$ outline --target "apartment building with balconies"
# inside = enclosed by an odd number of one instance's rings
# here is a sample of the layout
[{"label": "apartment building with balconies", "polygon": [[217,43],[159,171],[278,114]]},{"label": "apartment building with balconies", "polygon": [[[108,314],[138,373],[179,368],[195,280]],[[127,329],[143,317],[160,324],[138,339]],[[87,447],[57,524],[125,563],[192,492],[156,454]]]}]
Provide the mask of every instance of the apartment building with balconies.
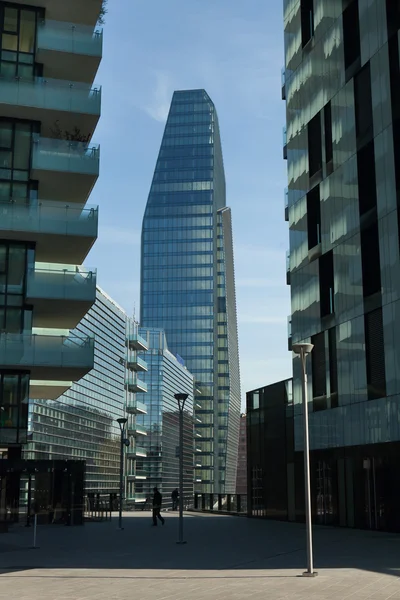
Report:
[{"label": "apartment building with balconies", "polygon": [[[93,83],[102,57],[102,32],[97,24],[103,0],[15,0],[0,4],[0,458],[18,459],[27,440],[29,398],[53,401],[92,370],[94,362],[94,340],[90,333],[79,329],[79,323],[96,300],[96,271],[81,267],[97,236],[98,209],[86,203],[99,175],[99,147],[91,141],[100,116],[101,87]],[[2,481],[2,487],[17,490],[18,486]]]}]

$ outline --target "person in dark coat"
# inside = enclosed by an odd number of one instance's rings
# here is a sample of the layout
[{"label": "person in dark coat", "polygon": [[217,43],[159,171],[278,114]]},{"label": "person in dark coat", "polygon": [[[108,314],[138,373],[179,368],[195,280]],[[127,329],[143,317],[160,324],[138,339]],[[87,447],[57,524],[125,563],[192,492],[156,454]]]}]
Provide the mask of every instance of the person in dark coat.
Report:
[{"label": "person in dark coat", "polygon": [[171,495],[172,501],[172,510],[177,510],[178,506],[179,492],[177,488],[173,490]]},{"label": "person in dark coat", "polygon": [[163,526],[165,522],[165,521],[163,517],[161,516],[160,512],[162,504],[162,496],[160,492],[158,490],[156,486],[153,490],[154,494],[153,499],[153,512],[152,516],[153,520],[153,526],[157,526],[157,517],[161,522]]}]

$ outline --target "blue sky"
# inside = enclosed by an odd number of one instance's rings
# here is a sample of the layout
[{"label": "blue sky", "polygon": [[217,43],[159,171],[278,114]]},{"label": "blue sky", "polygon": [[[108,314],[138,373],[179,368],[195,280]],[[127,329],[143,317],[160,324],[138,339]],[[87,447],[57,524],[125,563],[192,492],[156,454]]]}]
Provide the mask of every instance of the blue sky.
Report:
[{"label": "blue sky", "polygon": [[290,354],[287,350],[287,316],[290,311],[289,291],[285,278],[285,253],[288,246],[288,227],[284,220],[283,196],[286,183],[285,163],[282,159],[282,127],[284,123],[284,104],[280,95],[280,73],[283,62],[283,31],[281,2],[257,0],[110,0],[104,31],[104,57],[96,81],[104,86],[102,118],[93,139],[101,144],[101,175],[89,201],[100,206],[100,225],[99,238],[87,261],[88,266],[97,267],[99,284],[131,314],[139,309],[140,237],[141,222],[170,102],[174,89],[205,88],[217,107],[221,130],[227,185],[227,203],[232,209],[233,219],[242,391],[243,400],[246,391],[291,376]]}]

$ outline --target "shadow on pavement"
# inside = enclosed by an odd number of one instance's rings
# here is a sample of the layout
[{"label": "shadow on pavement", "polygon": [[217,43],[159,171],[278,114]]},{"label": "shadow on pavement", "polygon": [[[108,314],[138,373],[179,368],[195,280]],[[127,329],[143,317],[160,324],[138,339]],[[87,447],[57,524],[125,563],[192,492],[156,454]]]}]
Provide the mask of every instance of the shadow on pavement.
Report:
[{"label": "shadow on pavement", "polygon": [[[103,523],[87,523],[84,527],[38,526],[37,539],[38,549],[31,549],[33,531],[20,526],[0,537],[0,574],[12,574],[33,569],[56,569],[64,572],[51,573],[52,577],[74,577],[68,570],[79,569],[95,569],[136,570],[135,579],[145,577],[148,570],[177,570],[176,577],[182,579],[189,570],[192,576],[207,577],[206,571],[212,571],[211,577],[218,577],[218,571],[230,571],[229,578],[235,577],[235,571],[248,571],[251,577],[291,577],[301,573],[306,565],[304,525],[206,514],[185,514],[185,545],[177,545],[178,521],[176,514],[166,513],[166,526],[151,527],[150,512],[141,512],[124,515],[124,531],[117,530],[117,519]],[[400,577],[400,536],[382,533],[325,527],[315,527],[314,532],[314,559],[316,569],[358,569]],[[279,571],[268,575],[268,570]],[[103,577],[97,572],[96,578]]]}]

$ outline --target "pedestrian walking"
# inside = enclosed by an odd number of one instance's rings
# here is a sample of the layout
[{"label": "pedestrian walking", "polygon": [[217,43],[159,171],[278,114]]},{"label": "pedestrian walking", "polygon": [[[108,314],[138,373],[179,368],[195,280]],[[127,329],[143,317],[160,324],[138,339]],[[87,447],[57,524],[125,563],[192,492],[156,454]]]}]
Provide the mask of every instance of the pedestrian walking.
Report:
[{"label": "pedestrian walking", "polygon": [[165,521],[163,517],[162,517],[160,513],[162,504],[162,496],[160,492],[158,490],[156,486],[153,490],[154,494],[153,499],[153,512],[152,516],[153,520],[153,526],[157,526],[157,517],[161,522],[163,526],[165,522]]},{"label": "pedestrian walking", "polygon": [[178,506],[179,492],[177,488],[175,488],[172,492],[171,496],[172,500],[172,510],[177,510]]}]

